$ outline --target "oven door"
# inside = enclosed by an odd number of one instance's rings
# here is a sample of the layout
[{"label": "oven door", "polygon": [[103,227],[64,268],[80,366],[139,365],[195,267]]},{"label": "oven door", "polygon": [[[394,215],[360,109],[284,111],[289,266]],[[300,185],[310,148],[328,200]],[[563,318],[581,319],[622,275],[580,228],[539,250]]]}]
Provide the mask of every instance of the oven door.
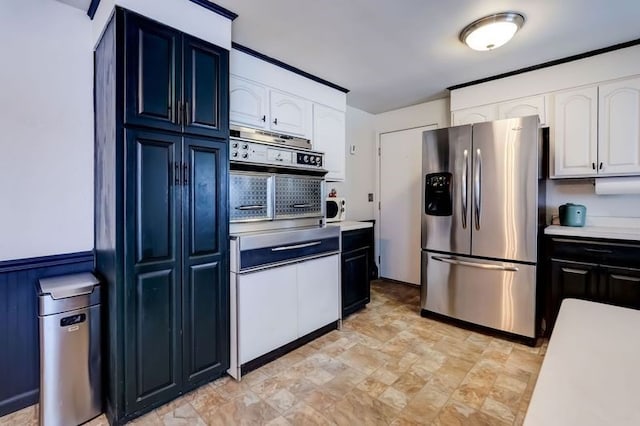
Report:
[{"label": "oven door", "polygon": [[273,219],[273,207],[272,196],[274,175],[267,173],[236,171],[231,171],[229,176],[230,180],[230,223],[270,220]]},{"label": "oven door", "polygon": [[309,217],[324,217],[324,178],[311,176],[287,175],[275,175],[275,219],[287,219]]}]

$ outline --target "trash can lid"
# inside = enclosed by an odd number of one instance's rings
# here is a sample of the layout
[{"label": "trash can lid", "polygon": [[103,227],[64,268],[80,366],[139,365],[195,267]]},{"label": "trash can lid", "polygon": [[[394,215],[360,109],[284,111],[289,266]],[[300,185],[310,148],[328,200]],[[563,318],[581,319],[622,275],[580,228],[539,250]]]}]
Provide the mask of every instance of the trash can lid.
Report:
[{"label": "trash can lid", "polygon": [[92,293],[96,285],[99,285],[100,281],[90,272],[75,274],[39,279],[40,291],[40,295],[48,294],[54,299],[60,299]]}]

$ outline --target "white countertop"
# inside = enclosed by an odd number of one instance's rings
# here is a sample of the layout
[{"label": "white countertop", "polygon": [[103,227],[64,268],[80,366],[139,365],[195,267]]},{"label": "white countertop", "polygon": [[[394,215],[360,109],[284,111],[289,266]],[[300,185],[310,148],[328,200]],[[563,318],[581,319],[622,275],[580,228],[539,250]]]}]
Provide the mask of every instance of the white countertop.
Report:
[{"label": "white countertop", "polygon": [[342,221],[340,222],[331,222],[327,223],[327,226],[339,226],[342,232],[347,231],[360,229],[364,229],[374,227],[372,222],[348,221]]},{"label": "white countertop", "polygon": [[640,311],[576,299],[564,299],[524,422],[524,426],[553,426],[640,425],[640,395],[637,387],[640,382],[640,369],[637,364],[640,357],[640,340],[637,333],[640,328]]},{"label": "white countertop", "polygon": [[569,236],[589,238],[598,238],[628,240],[640,240],[640,218],[591,217],[587,219],[587,224],[583,227],[576,227],[553,225],[546,227],[544,231],[546,235],[554,235]]}]

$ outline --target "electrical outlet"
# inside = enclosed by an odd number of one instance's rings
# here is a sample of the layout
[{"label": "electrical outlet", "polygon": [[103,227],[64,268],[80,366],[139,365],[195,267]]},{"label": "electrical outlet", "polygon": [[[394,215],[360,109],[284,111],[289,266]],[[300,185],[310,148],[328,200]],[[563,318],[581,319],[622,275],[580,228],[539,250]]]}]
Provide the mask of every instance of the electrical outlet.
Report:
[{"label": "electrical outlet", "polygon": [[373,193],[368,193],[368,200],[369,202],[373,202],[374,198],[373,197]]}]

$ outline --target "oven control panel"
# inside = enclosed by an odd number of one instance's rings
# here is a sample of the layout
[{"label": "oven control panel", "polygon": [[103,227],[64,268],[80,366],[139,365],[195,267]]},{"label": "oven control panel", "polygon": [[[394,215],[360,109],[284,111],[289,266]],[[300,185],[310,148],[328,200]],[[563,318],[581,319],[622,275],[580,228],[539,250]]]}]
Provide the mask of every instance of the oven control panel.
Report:
[{"label": "oven control panel", "polygon": [[313,169],[318,170],[323,168],[324,164],[324,154],[307,150],[281,147],[263,143],[251,142],[244,140],[232,138],[230,142],[231,147],[230,152],[230,161],[236,163],[242,163],[263,165],[286,166],[307,169]]}]

